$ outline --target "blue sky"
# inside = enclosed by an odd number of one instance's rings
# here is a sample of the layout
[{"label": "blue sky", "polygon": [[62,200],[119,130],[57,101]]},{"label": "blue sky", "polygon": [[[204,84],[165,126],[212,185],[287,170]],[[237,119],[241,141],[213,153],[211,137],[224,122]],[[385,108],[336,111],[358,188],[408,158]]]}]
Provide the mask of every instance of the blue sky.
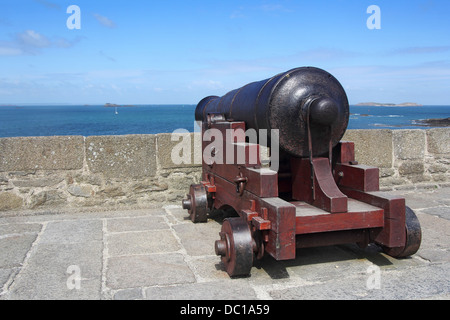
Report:
[{"label": "blue sky", "polygon": [[[343,84],[351,104],[370,101],[399,103],[410,101],[425,104],[450,104],[450,0],[381,0],[275,1],[195,0],[173,1],[116,0],[112,1],[92,0],[0,0],[0,104],[44,103],[99,104],[107,102],[123,104],[195,104],[204,97],[210,95],[222,95],[249,82],[268,78],[275,74],[300,66],[316,66],[329,71]],[[69,5],[77,5],[81,10],[81,29],[68,30],[66,22],[70,15],[66,12]],[[366,9],[371,5],[378,5],[381,13],[381,29],[369,29],[366,23],[371,15]]]}]

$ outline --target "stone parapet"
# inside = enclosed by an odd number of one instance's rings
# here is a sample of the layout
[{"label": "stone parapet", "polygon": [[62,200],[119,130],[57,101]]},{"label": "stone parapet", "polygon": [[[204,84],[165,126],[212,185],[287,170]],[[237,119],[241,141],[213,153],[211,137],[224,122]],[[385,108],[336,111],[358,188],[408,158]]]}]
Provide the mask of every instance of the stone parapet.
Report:
[{"label": "stone parapet", "polygon": [[0,172],[23,171],[31,172],[42,170],[72,170],[81,169],[83,165],[84,151],[84,137],[80,136],[50,136],[46,137],[36,137],[0,138]]},{"label": "stone parapet", "polygon": [[154,135],[123,135],[121,136],[94,136],[86,137],[84,146],[85,150],[85,159],[89,172],[96,174],[100,174],[109,179],[138,179],[154,177],[156,173],[156,147]]},{"label": "stone parapet", "polygon": [[[180,201],[188,191],[190,184],[199,182],[201,177],[201,159],[202,153],[199,133],[176,134],[163,133],[152,135],[94,136],[87,137],[75,136],[0,138],[0,211],[33,209],[84,208],[96,207],[109,208],[143,208],[166,202],[171,203]],[[359,163],[380,167],[380,183],[382,189],[450,186],[450,128],[424,130],[348,130],[342,140],[355,141],[356,157]]]},{"label": "stone parapet", "polygon": [[450,183],[450,128],[435,128],[426,130],[410,129],[406,130],[348,130],[342,139],[355,142],[355,156],[359,163],[380,167],[380,184],[382,189],[413,188],[417,185],[433,187]]}]

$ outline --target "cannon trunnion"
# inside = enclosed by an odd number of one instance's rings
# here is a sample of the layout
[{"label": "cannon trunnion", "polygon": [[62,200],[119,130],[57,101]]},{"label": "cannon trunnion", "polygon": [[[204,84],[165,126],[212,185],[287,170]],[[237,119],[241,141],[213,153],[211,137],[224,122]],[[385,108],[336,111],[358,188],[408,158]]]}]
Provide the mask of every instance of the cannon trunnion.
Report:
[{"label": "cannon trunnion", "polygon": [[[421,231],[419,222],[413,211],[405,205],[405,199],[379,191],[379,169],[356,163],[353,142],[341,141],[349,121],[349,105],[344,89],[332,75],[321,69],[311,67],[295,68],[266,80],[252,83],[228,93],[222,97],[210,96],[200,101],[195,112],[195,119],[202,122],[202,182],[191,186],[187,198],[181,203],[193,222],[206,222],[211,210],[224,210],[234,213],[235,217],[225,219],[215,245],[216,254],[220,256],[226,271],[231,276],[249,275],[254,261],[268,254],[277,260],[294,259],[299,248],[351,243],[356,243],[363,247],[371,243],[379,244],[387,254],[396,257],[405,257],[416,253],[421,243]],[[261,163],[260,148],[263,144],[271,149],[270,163]]]}]

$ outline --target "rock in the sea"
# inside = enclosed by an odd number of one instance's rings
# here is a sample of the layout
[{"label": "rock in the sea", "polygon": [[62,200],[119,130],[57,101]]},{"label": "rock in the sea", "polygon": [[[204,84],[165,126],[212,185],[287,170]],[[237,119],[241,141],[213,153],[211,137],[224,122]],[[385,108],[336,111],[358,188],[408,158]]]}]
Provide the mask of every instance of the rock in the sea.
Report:
[{"label": "rock in the sea", "polygon": [[415,124],[420,125],[430,126],[441,127],[446,127],[450,126],[450,116],[449,118],[435,119],[431,119],[417,120],[416,119]]}]

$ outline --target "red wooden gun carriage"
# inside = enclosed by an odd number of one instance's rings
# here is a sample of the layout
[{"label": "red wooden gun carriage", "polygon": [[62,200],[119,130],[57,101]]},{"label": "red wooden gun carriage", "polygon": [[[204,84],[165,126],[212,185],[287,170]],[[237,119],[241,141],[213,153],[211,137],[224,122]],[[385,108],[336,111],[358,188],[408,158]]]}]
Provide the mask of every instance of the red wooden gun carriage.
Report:
[{"label": "red wooden gun carriage", "polygon": [[[347,127],[349,118],[349,106],[346,94],[339,82],[330,74],[323,70],[311,67],[295,68],[266,80],[251,83],[228,93],[222,97],[209,96],[198,103],[195,113],[196,120],[202,122],[203,151],[202,180],[200,184],[191,185],[189,193],[183,203],[194,223],[207,221],[210,210],[233,210],[237,217],[226,218],[223,222],[219,240],[215,241],[215,252],[220,256],[228,274],[232,276],[249,275],[255,258],[260,259],[267,253],[277,260],[295,259],[297,248],[353,243],[365,248],[370,242],[380,245],[384,252],[394,257],[405,257],[416,253],[421,243],[421,230],[416,214],[406,205],[403,198],[379,191],[379,169],[356,163],[353,143],[341,141]],[[270,146],[270,167],[262,165],[259,155],[260,144]]]}]

